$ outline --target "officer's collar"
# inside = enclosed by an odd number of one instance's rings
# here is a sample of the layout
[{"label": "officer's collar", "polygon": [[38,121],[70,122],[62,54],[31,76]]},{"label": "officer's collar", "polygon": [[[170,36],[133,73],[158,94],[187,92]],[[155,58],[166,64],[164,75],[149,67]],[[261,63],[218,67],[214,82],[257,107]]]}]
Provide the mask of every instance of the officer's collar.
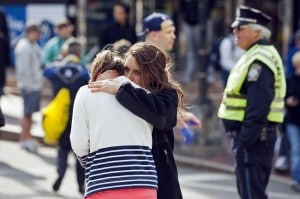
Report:
[{"label": "officer's collar", "polygon": [[248,50],[253,47],[253,46],[257,44],[262,45],[270,45],[270,42],[264,39],[261,39],[251,45],[249,46],[247,50]]},{"label": "officer's collar", "polygon": [[270,42],[265,39],[262,39],[258,41],[257,44],[264,45],[270,45]]}]

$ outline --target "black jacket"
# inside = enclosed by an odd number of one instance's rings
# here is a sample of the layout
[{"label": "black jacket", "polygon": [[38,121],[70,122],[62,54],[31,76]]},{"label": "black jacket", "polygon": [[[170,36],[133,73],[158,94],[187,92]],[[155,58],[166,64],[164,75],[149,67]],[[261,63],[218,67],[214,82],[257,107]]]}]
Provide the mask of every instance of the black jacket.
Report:
[{"label": "black jacket", "polygon": [[135,88],[130,84],[128,83],[121,86],[116,96],[117,100],[126,108],[138,116],[144,119],[153,125],[152,139],[153,137],[152,152],[157,170],[158,180],[158,199],[165,199],[169,198],[176,199],[182,199],[182,196],[178,179],[177,169],[173,155],[174,142],[173,127],[175,127],[177,121],[177,117],[178,96],[175,90],[171,89],[165,89],[156,93],[148,93],[139,88]]}]

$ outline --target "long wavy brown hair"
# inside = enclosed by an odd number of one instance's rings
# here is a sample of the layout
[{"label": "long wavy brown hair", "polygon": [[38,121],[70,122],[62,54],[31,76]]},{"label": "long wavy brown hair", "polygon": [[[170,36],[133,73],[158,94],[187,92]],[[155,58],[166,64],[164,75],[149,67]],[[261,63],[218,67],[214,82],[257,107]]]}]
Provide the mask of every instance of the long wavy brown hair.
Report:
[{"label": "long wavy brown hair", "polygon": [[123,75],[124,73],[124,65],[123,61],[120,57],[116,56],[114,52],[110,50],[103,50],[97,54],[91,66],[91,77],[90,81],[93,82],[97,80],[98,75],[108,70],[117,70],[120,75]]},{"label": "long wavy brown hair", "polygon": [[142,80],[144,85],[146,89],[153,93],[158,92],[164,89],[175,89],[178,95],[179,101],[178,107],[180,111],[184,109],[184,105],[183,101],[184,93],[181,87],[178,83],[174,81],[171,74],[171,70],[173,67],[171,60],[167,52],[151,44],[144,42],[140,42],[133,45],[129,50],[126,55],[127,56],[131,55],[135,58],[136,62],[140,68]]}]

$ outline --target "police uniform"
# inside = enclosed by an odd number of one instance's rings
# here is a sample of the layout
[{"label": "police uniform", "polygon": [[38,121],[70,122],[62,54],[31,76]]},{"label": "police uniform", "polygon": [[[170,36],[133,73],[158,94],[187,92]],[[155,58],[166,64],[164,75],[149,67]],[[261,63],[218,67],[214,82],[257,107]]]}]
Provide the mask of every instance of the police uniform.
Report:
[{"label": "police uniform", "polygon": [[[281,58],[276,49],[265,40],[259,40],[248,48],[245,53],[233,68],[229,76],[222,101],[218,113],[218,117],[222,119],[225,129],[229,133],[233,140],[232,150],[236,163],[236,174],[238,191],[242,199],[263,199],[267,198],[266,190],[272,166],[272,160],[274,152],[274,146],[276,139],[276,129],[278,124],[282,122],[283,118],[284,97],[286,90],[284,71]],[[238,9],[236,21],[232,24],[232,28],[249,23],[256,23],[264,26],[270,21],[270,17],[258,10],[243,6]]]}]

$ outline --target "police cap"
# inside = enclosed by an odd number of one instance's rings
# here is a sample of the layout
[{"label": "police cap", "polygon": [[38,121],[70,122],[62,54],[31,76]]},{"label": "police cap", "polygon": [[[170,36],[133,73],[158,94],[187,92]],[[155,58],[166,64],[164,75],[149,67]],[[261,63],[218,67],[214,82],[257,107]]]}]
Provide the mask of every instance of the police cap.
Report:
[{"label": "police cap", "polygon": [[240,6],[237,8],[235,21],[232,23],[231,27],[234,28],[238,26],[244,25],[249,23],[258,24],[267,27],[268,23],[273,19],[271,17],[261,11],[260,10],[245,6]]}]

